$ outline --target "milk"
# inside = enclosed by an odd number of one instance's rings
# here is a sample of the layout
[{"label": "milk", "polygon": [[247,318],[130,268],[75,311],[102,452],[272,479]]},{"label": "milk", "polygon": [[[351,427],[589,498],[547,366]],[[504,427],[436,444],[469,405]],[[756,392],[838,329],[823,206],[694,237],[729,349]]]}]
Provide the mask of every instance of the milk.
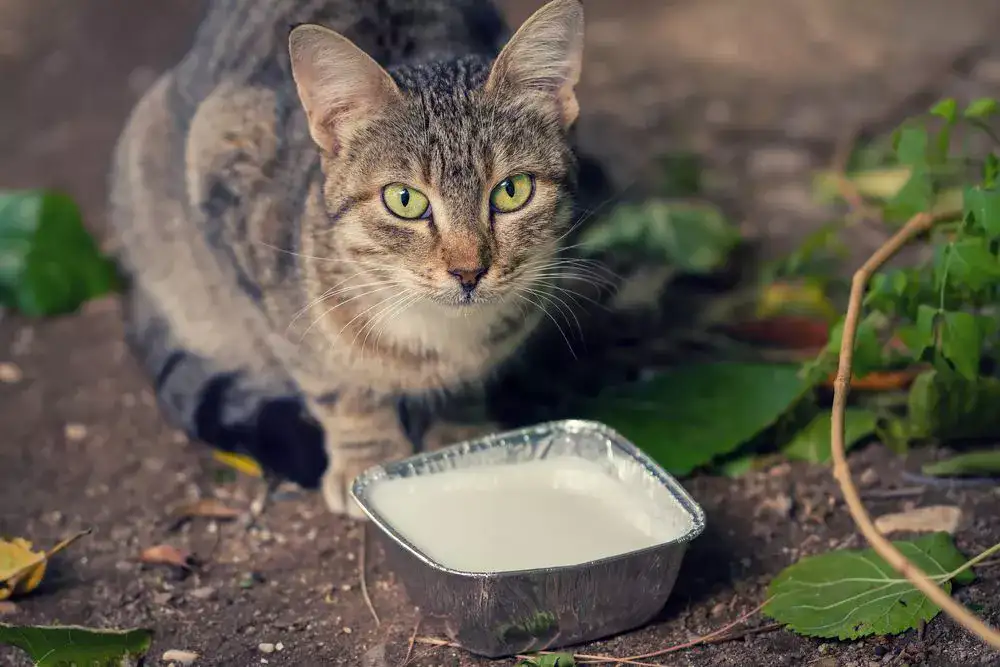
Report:
[{"label": "milk", "polygon": [[375,482],[370,490],[370,504],[395,529],[428,557],[448,568],[469,572],[509,571],[578,564],[659,544],[678,538],[691,529],[691,518],[680,508],[663,507],[606,472],[596,463],[579,457],[558,457],[511,464],[488,465]]}]

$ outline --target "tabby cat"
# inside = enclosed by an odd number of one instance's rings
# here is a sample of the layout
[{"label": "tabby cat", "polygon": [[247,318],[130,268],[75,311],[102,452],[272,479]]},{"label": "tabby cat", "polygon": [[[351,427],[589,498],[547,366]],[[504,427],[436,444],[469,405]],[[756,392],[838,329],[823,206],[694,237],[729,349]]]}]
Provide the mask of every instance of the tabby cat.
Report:
[{"label": "tabby cat", "polygon": [[545,316],[571,226],[576,165],[569,134],[579,110],[573,89],[581,73],[583,10],[579,0],[554,0],[543,6],[509,39],[500,15],[487,0],[213,0],[187,55],[146,93],[132,113],[116,149],[111,184],[111,217],[129,287],[125,300],[129,342],[153,379],[164,412],[193,438],[256,458],[265,469],[322,492],[332,511],[357,513],[347,494],[352,477],[373,464],[404,457],[418,447],[445,444],[468,432],[433,417],[444,398],[478,388],[518,351]]}]

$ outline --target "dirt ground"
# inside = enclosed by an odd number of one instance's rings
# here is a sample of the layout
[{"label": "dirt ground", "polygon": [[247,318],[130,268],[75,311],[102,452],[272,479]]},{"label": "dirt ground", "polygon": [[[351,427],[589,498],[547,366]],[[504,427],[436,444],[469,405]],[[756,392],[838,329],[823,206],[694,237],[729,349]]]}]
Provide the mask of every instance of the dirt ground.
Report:
[{"label": "dirt ground", "polygon": [[[45,546],[80,528],[95,531],[57,560],[41,591],[20,601],[4,622],[152,627],[157,637],[146,664],[156,665],[167,648],[200,652],[200,665],[400,665],[418,616],[384,564],[373,534],[369,534],[367,582],[382,624],[376,625],[360,594],[359,554],[364,526],[326,515],[319,498],[293,490],[283,493],[254,528],[199,519],[173,530],[167,510],[183,501],[213,496],[244,509],[259,489],[257,480],[221,478],[204,448],[190,444],[162,423],[146,380],[126,352],[115,298],[92,303],[78,315],[38,322],[7,314],[0,319],[0,361],[17,365],[24,377],[0,385],[0,534],[27,536]],[[1000,4],[989,0],[840,0],[628,0],[588,0],[588,50],[581,96],[583,145],[605,162],[622,192],[649,181],[651,158],[679,148],[699,150],[712,166],[711,192],[770,253],[784,249],[831,214],[809,197],[809,170],[827,161],[838,138],[855,127],[885,128],[942,94],[965,99],[1000,92]],[[198,15],[198,1],[0,0],[0,188],[59,186],[81,201],[93,231],[101,235],[107,161],[124,117],[144,88],[183,52]],[[587,653],[634,655],[679,643],[723,625],[758,604],[770,577],[800,556],[839,546],[862,546],[825,468],[795,464],[731,480],[700,475],[684,483],[707,511],[709,530],[691,546],[672,601],[651,626],[586,648]],[[778,630],[660,658],[664,665],[1000,665],[1000,657],[940,617],[920,633],[855,642],[821,642]],[[916,487],[891,453],[875,445],[851,456],[854,470],[863,474],[873,514],[939,502],[963,507],[957,542],[970,555],[1000,540],[1000,493],[997,488]],[[204,564],[188,577],[137,563],[141,549],[163,542],[190,549]],[[1000,568],[985,568],[976,584],[957,594],[994,625],[1000,624]],[[413,665],[493,665],[456,650],[416,646]],[[539,3],[520,0],[503,3],[513,21],[521,20]],[[13,653],[0,648],[0,664],[28,664]],[[262,654],[258,644],[281,642],[283,650]],[[879,238],[858,237],[858,254]],[[422,624],[420,635],[436,634],[432,624]]]}]

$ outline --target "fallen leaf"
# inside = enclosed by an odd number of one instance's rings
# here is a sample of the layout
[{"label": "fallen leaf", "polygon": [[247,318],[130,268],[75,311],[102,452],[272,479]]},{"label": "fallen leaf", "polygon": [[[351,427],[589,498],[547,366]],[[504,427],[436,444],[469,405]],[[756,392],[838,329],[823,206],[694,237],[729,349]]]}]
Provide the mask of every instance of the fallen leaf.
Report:
[{"label": "fallen leaf", "polygon": [[[851,384],[851,390],[882,392],[906,389],[926,368],[921,366],[912,368],[893,371],[873,371],[860,378],[856,376],[852,377]],[[832,389],[836,379],[836,374],[830,374],[823,383],[824,388]]]},{"label": "fallen leaf", "polygon": [[874,521],[876,528],[885,535],[895,532],[943,532],[954,534],[962,518],[962,513],[959,507],[952,506],[937,505],[924,507],[897,513],[891,513],[880,516]]},{"label": "fallen leaf", "polygon": [[[832,456],[831,432],[832,428],[832,414],[828,411],[824,411],[818,415],[781,450],[786,457],[795,460],[801,460],[816,463],[828,463]],[[862,408],[848,408],[845,412],[845,447],[849,449],[875,431],[877,417],[874,413]]]},{"label": "fallen leaf", "polygon": [[[785,316],[797,316],[808,321],[820,320],[822,327],[822,340],[818,342],[818,346],[824,346],[828,337],[829,324],[838,318],[838,311],[827,295],[823,285],[815,280],[780,280],[768,284],[763,288],[757,300],[756,315],[757,319],[767,319]],[[813,336],[820,337],[815,332]]]},{"label": "fallen leaf", "polygon": [[729,453],[770,426],[804,394],[808,387],[793,365],[720,362],[690,365],[676,368],[645,382],[608,393],[582,410],[590,417],[608,424],[634,443],[672,473],[683,475],[711,461],[718,455]]},{"label": "fallen leaf", "polygon": [[770,318],[738,323],[727,327],[729,334],[738,339],[752,343],[779,346],[786,349],[820,351],[827,344],[829,327],[825,321],[799,316],[776,316]]},{"label": "fallen leaf", "polygon": [[515,667],[575,667],[577,664],[573,655],[569,653],[549,653],[536,656],[529,656],[518,662]]},{"label": "fallen leaf", "polygon": [[255,460],[248,456],[231,452],[217,450],[213,450],[212,455],[216,461],[245,474],[258,478],[263,476],[263,472],[260,466]]},{"label": "fallen leaf", "polygon": [[21,538],[15,538],[9,541],[0,540],[0,600],[5,600],[15,595],[26,594],[36,589],[44,578],[48,561],[51,557],[91,531],[87,529],[60,542],[47,552],[36,552],[31,542]]},{"label": "fallen leaf", "polygon": [[941,461],[925,464],[922,468],[923,474],[931,476],[993,476],[1000,475],[1000,449],[973,451],[957,455]]},{"label": "fallen leaf", "polygon": [[206,498],[194,502],[182,505],[174,509],[173,515],[178,518],[190,518],[194,517],[215,519],[222,520],[235,519],[242,515],[241,511],[230,507],[216,499],[210,498]]},{"label": "fallen leaf", "polygon": [[[900,634],[934,618],[941,610],[871,549],[859,550],[839,550],[805,558],[783,570],[770,584],[768,601],[763,610],[765,614],[801,635],[826,638],[855,639],[866,636]],[[966,585],[976,578],[970,569],[958,571],[967,561],[947,533],[939,532],[911,541],[898,541],[893,543],[904,555],[925,572],[947,593],[951,592],[952,580]]]},{"label": "fallen leaf", "polygon": [[0,624],[0,643],[16,647],[26,652],[34,662],[35,667],[65,667],[69,665],[99,665],[103,667],[130,667],[148,651],[153,633],[149,629],[111,630],[97,630],[76,626],[15,626]]},{"label": "fallen leaf", "polygon": [[147,564],[158,565],[168,565],[183,569],[189,570],[193,568],[194,560],[190,552],[176,548],[170,545],[162,544],[147,548],[140,555],[140,561]]}]

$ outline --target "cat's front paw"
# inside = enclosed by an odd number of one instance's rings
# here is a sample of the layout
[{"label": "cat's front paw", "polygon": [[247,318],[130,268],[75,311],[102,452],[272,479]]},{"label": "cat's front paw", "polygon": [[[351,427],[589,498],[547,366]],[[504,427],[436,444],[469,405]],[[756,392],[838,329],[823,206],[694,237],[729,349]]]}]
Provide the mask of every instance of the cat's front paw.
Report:
[{"label": "cat's front paw", "polygon": [[373,466],[404,458],[412,452],[411,443],[386,440],[373,440],[361,442],[345,442],[328,449],[330,462],[323,476],[321,488],[323,497],[331,512],[359,519],[367,518],[359,506],[351,497],[350,491],[354,481],[358,476]]},{"label": "cat's front paw", "polygon": [[463,441],[483,437],[492,433],[496,433],[499,429],[499,425],[489,422],[466,423],[439,421],[433,424],[424,436],[423,440],[424,448],[430,452]]}]

